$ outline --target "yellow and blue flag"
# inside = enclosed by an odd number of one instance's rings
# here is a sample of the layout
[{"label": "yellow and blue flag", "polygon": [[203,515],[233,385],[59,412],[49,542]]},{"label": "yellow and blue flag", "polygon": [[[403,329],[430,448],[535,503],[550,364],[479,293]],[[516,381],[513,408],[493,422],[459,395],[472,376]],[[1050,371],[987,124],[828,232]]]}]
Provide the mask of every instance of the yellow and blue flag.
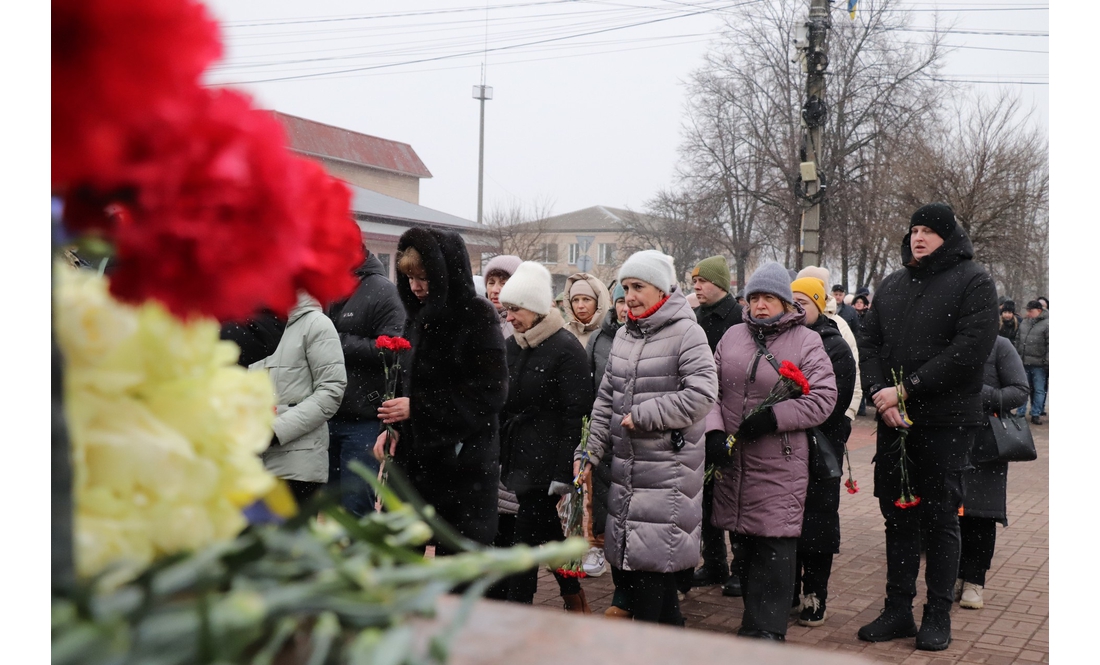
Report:
[{"label": "yellow and blue flag", "polygon": [[856,8],[859,0],[848,0],[848,10],[850,17],[850,19],[854,20],[856,13]]}]

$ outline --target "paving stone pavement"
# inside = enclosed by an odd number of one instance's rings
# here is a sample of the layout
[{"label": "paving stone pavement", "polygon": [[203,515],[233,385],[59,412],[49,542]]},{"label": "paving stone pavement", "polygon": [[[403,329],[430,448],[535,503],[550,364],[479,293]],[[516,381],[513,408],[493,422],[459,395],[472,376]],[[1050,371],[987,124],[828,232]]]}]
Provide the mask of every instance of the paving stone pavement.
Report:
[{"label": "paving stone pavement", "polygon": [[[828,617],[824,625],[816,628],[799,627],[792,614],[787,641],[834,652],[852,652],[874,661],[917,665],[1039,663],[1049,663],[1048,425],[1032,426],[1039,458],[1034,462],[1010,464],[1007,499],[1009,528],[998,527],[996,548],[983,596],[985,607],[979,610],[962,609],[956,604],[952,611],[952,644],[942,652],[917,651],[912,638],[874,644],[862,642],[856,636],[858,628],[876,618],[884,600],[886,564],[883,520],[872,492],[872,457],[874,453],[874,421],[870,418],[857,418],[849,444],[853,472],[861,489],[856,495],[842,494],[840,512],[842,540],[840,553],[836,555],[829,585]],[[742,599],[722,597],[720,585],[692,590],[680,604],[689,628],[733,634],[739,626],[743,609]],[[609,573],[582,582],[595,616],[610,606],[613,588]],[[551,574],[543,569],[534,605],[561,609],[562,602]],[[913,611],[919,624],[925,592],[923,562]]]}]

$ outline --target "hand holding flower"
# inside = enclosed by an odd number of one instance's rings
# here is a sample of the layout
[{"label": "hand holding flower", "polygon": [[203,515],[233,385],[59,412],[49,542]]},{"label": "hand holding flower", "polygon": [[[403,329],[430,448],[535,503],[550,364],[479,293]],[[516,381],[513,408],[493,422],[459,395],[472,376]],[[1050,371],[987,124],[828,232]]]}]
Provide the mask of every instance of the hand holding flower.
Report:
[{"label": "hand holding flower", "polygon": [[389,425],[409,419],[411,411],[408,397],[399,397],[384,401],[382,405],[378,410],[379,418],[384,424]]},{"label": "hand holding flower", "polygon": [[373,452],[375,458],[379,461],[384,461],[387,455],[386,444],[389,439],[389,446],[388,455],[392,457],[395,453],[397,443],[399,439],[399,433],[396,432],[390,433],[384,430],[378,436],[374,445]]}]

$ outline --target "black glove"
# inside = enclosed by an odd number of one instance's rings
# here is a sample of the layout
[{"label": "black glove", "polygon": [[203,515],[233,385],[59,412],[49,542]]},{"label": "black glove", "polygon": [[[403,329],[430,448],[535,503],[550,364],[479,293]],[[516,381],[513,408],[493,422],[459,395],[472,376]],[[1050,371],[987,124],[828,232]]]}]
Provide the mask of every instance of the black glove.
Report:
[{"label": "black glove", "polygon": [[777,420],[771,407],[766,407],[755,414],[751,415],[742,422],[738,431],[735,436],[738,441],[747,441],[776,432],[778,428]]},{"label": "black glove", "polygon": [[732,461],[732,457],[727,447],[726,442],[727,436],[725,432],[718,430],[713,430],[706,433],[705,438],[705,464],[708,466],[712,464],[721,467],[728,466]]}]

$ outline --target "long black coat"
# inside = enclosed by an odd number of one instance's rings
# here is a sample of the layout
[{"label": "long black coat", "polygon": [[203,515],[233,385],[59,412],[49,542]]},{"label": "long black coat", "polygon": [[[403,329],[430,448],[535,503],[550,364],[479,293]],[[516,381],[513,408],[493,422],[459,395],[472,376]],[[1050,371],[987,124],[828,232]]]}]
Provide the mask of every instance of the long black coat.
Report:
[{"label": "long black coat", "polygon": [[398,336],[403,334],[405,323],[405,310],[395,285],[386,278],[381,261],[370,253],[355,273],[360,279],[359,285],[349,298],[331,305],[327,312],[340,336],[348,381],[343,400],[334,419],[351,420],[377,419],[377,409],[382,403],[385,390],[385,380],[382,355],[374,344],[379,336]]},{"label": "long black coat", "polygon": [[[585,350],[589,361],[589,368],[592,374],[593,400],[602,380],[608,361],[617,331],[622,325],[618,321],[614,307],[606,315],[599,329],[593,332],[590,336]],[[604,532],[607,513],[607,498],[612,480],[610,465],[599,465],[592,469],[592,522],[593,534],[598,536]]]},{"label": "long black coat", "polygon": [[[845,446],[851,432],[851,422],[845,415],[852,399],[857,378],[857,367],[851,350],[841,334],[837,324],[824,315],[819,315],[817,321],[808,328],[820,333],[825,350],[831,361],[836,381],[837,395],[836,405],[828,418],[819,428],[828,440],[833,451],[842,464]],[[835,553],[839,552],[840,536],[839,509],[841,479],[817,480],[811,475],[807,490],[802,530],[798,545],[799,551]]]},{"label": "long black coat", "polygon": [[595,397],[585,352],[576,337],[563,327],[533,348],[522,348],[513,336],[506,341],[509,372],[508,398],[502,414],[501,458],[503,484],[520,495],[536,489],[545,494],[552,481],[572,483],[573,453],[580,441],[582,418],[590,412]]},{"label": "long black coat", "polygon": [[410,399],[411,418],[403,423],[395,460],[409,474],[416,489],[443,517],[467,537],[486,545],[493,543],[497,525],[497,492],[499,477],[499,415],[507,396],[507,369],[504,341],[499,329],[499,318],[491,303],[475,293],[469,259],[462,238],[455,232],[415,227],[401,235],[398,252],[414,246],[421,256],[429,284],[429,293],[423,304],[412,294],[407,275],[398,274],[397,289],[408,315],[405,333],[413,348],[402,369],[402,394]]},{"label": "long black coat", "polygon": [[[1006,500],[1008,462],[996,460],[996,445],[988,421],[977,436],[970,457],[972,468],[967,470],[965,477],[964,515],[996,519],[1007,527]],[[1003,408],[1006,413],[1026,403],[1030,392],[1026,371],[1023,364],[1012,343],[1007,338],[999,337],[984,366],[984,383],[982,391],[983,410],[987,416],[998,412]]]},{"label": "long black coat", "polygon": [[903,267],[887,276],[876,291],[874,304],[866,316],[858,341],[863,390],[869,398],[882,388],[893,385],[891,371],[903,373],[909,416],[917,426],[977,426],[983,423],[981,400],[983,365],[998,335],[996,292],[993,281],[985,269],[973,261],[973,247],[962,226],[958,224],[953,234],[934,252],[913,266],[908,233],[903,240],[901,251]]}]

